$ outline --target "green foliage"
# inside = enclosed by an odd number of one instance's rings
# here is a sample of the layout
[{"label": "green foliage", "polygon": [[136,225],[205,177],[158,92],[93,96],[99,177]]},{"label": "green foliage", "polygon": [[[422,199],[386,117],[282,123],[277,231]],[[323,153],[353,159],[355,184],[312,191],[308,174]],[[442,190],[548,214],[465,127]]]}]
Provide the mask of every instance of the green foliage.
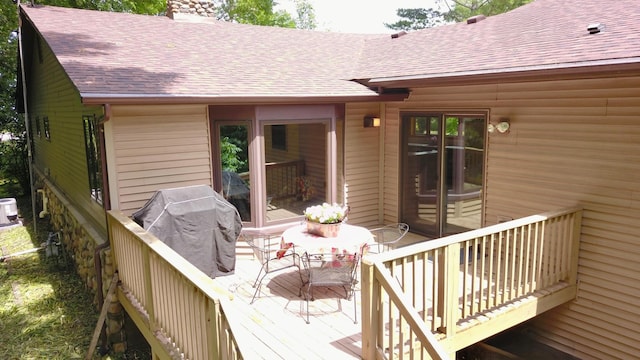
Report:
[{"label": "green foliage", "polygon": [[[84,358],[98,317],[97,311],[91,304],[91,295],[85,290],[86,286],[70,264],[60,265],[57,257],[47,257],[44,249],[39,251],[11,257],[0,263],[0,359],[34,359],[60,360]],[[34,226],[31,199],[28,195],[17,197],[11,183],[0,179],[0,197],[16,197],[19,215],[25,225],[6,229],[0,232],[1,255],[13,254],[38,247],[46,240],[51,228],[48,217],[44,219],[36,219],[38,226]]]},{"label": "green foliage", "polygon": [[439,0],[440,3],[444,3],[448,7],[448,11],[443,14],[446,21],[457,22],[464,21],[470,17],[477,15],[481,15],[490,16],[500,14],[509,11],[526,4],[533,0],[452,0],[453,6],[448,6],[449,2],[444,0]]},{"label": "green foliage", "polygon": [[317,23],[313,6],[309,2],[308,0],[295,0],[297,16],[296,21],[296,27],[300,29],[306,29],[311,30],[317,28]]},{"label": "green foliage", "polygon": [[39,4],[83,9],[116,12],[123,12],[140,14],[161,15],[165,13],[166,9],[166,0],[147,0],[143,1],[129,0],[41,0],[37,3]]},{"label": "green foliage", "polygon": [[243,126],[223,126],[219,128],[221,133],[220,140],[222,170],[235,172],[237,173],[249,171],[248,150],[248,137],[247,128]]},{"label": "green foliage", "polygon": [[27,192],[30,188],[26,134],[23,117],[18,114],[16,108],[17,72],[18,45],[17,32],[17,6],[11,1],[3,0],[0,4],[0,39],[4,39],[0,44],[0,133],[3,137],[0,141],[0,176],[7,178],[14,179],[21,185],[23,193]]},{"label": "green foliage", "polygon": [[431,8],[430,9],[416,8],[418,9],[399,8],[397,11],[397,15],[403,19],[396,22],[397,23],[389,24],[385,23],[385,26],[394,30],[404,31],[417,30],[427,28],[434,27],[443,23],[444,15],[438,11]]},{"label": "green foliage", "polygon": [[448,22],[461,22],[473,16],[478,15],[492,16],[509,11],[533,1],[531,0],[438,0],[437,2],[444,11],[436,10],[432,8],[426,9],[421,8],[411,9],[397,8],[397,15],[402,19],[397,22],[392,24],[385,24],[386,27],[396,30],[415,30],[433,27]]},{"label": "green foliage", "polygon": [[285,11],[281,10],[274,12],[274,6],[277,4],[272,0],[216,0],[214,2],[218,14],[218,18],[222,20],[240,23],[268,26],[272,26],[292,28],[296,28],[296,23],[290,14]]},{"label": "green foliage", "polygon": [[243,150],[241,148],[234,144],[232,140],[228,137],[223,137],[220,144],[221,148],[221,157],[222,167],[224,171],[236,172],[241,172],[244,170],[240,170],[246,165],[237,155]]}]

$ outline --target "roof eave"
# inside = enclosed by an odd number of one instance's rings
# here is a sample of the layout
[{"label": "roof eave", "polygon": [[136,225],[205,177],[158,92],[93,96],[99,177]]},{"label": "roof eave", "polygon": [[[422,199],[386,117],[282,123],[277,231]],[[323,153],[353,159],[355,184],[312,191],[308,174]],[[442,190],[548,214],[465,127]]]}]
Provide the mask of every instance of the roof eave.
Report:
[{"label": "roof eave", "polygon": [[325,96],[321,95],[289,96],[266,96],[262,95],[250,96],[221,96],[199,95],[177,95],[155,94],[105,94],[83,93],[81,95],[82,103],[86,105],[104,104],[119,105],[155,105],[162,104],[166,105],[171,104],[204,104],[211,105],[220,104],[231,105],[250,104],[254,105],[267,104],[292,104],[366,102],[397,101],[405,100],[409,95],[408,91],[389,94],[349,95]]},{"label": "roof eave", "polygon": [[562,64],[558,64],[488,70],[480,70],[450,73],[429,74],[374,78],[358,81],[364,85],[372,87],[406,87],[465,84],[475,84],[493,82],[513,82],[556,79],[565,78],[587,77],[591,78],[607,76],[622,76],[631,73],[640,74],[640,57],[631,58]]}]

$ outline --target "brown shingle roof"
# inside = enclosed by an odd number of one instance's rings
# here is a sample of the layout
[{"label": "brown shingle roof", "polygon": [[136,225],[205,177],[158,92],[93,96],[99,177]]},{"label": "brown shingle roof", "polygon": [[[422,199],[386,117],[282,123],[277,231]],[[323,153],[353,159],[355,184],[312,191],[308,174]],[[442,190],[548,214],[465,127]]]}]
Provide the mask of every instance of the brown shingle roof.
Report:
[{"label": "brown shingle roof", "polygon": [[[377,79],[382,82],[391,79],[425,79],[474,74],[486,74],[616,63],[640,64],[640,8],[635,0],[537,0],[511,12],[487,18],[474,24],[461,23],[413,32],[394,39],[387,35],[359,35],[244,25],[221,22],[180,22],[160,17],[49,7],[21,7],[52,49],[83,97],[135,97],[154,96],[224,98],[289,98],[370,96],[376,93],[350,79]],[[591,35],[587,30],[588,24],[600,22],[606,26],[603,32]]]},{"label": "brown shingle roof", "polygon": [[359,56],[365,35],[332,33],[236,24],[225,22],[182,22],[163,17],[42,6],[22,8],[43,36],[83,96],[121,95],[148,96],[258,97],[369,96],[376,94],[370,90],[348,79]]},{"label": "brown shingle roof", "polygon": [[[474,74],[490,74],[541,69],[553,69],[610,63],[634,63],[640,66],[640,8],[638,0],[537,0],[510,12],[490,17],[473,24],[459,23],[409,33],[396,39],[376,39],[367,41],[363,58],[377,57],[377,61],[362,62],[355,77],[363,79],[374,78],[428,78]],[[598,34],[589,34],[587,27],[593,23],[602,23],[606,28]]]}]

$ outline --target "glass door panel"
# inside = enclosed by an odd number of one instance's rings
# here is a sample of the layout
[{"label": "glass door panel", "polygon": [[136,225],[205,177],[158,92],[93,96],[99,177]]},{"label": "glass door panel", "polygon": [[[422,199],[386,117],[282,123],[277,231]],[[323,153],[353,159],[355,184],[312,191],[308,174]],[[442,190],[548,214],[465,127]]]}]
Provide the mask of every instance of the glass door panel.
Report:
[{"label": "glass door panel", "polygon": [[484,160],[484,131],[485,121],[484,117],[447,116],[445,120],[446,126],[446,149],[445,156],[446,170],[446,186],[447,190],[443,195],[447,200],[442,202],[445,206],[443,210],[443,230],[442,235],[452,234],[479,228],[481,224],[481,194],[483,178]]},{"label": "glass door panel", "polygon": [[264,171],[266,198],[266,222],[285,221],[302,217],[304,211],[308,206],[321,204],[327,200],[327,138],[328,126],[327,122],[317,123],[304,123],[268,124],[263,126],[264,140],[264,152],[265,156]]},{"label": "glass door panel", "polygon": [[430,116],[404,116],[403,120],[404,152],[403,167],[404,171],[402,191],[402,215],[403,221],[408,223],[413,231],[429,234],[437,232],[437,228],[439,220],[438,201],[438,185],[440,160],[440,122],[438,117]]},{"label": "glass door panel", "polygon": [[485,115],[466,116],[443,114],[407,114],[402,116],[403,156],[402,172],[403,185],[401,190],[402,208],[402,220],[410,225],[411,231],[437,236],[460,232],[481,227],[481,195],[483,176]]}]

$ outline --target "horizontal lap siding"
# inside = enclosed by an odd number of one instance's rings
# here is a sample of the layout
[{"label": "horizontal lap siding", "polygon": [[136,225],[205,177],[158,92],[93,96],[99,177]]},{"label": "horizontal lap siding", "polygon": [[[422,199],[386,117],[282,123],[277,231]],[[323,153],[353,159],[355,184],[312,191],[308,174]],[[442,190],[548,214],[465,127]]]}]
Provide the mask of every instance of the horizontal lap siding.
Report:
[{"label": "horizontal lap siding", "polygon": [[210,140],[206,106],[200,105],[167,106],[114,106],[112,110],[111,124],[113,145],[110,152],[117,179],[116,203],[119,209],[128,214],[142,207],[157,190],[169,188],[203,184],[212,185]]},{"label": "horizontal lap siding", "polygon": [[401,183],[400,176],[400,171],[402,158],[400,153],[401,129],[399,114],[399,103],[394,103],[386,106],[385,110],[385,126],[384,155],[385,173],[383,186],[385,194],[383,205],[384,211],[384,224],[394,223],[400,221],[399,215],[400,207],[399,193],[400,189],[399,184]]},{"label": "horizontal lap siding", "polygon": [[402,107],[414,109],[489,109],[492,123],[503,117],[510,117],[511,127],[509,134],[493,134],[489,136],[488,150],[485,224],[493,224],[502,216],[516,218],[552,209],[579,204],[584,207],[579,265],[579,290],[577,300],[535,319],[534,323],[537,336],[550,344],[584,359],[611,358],[634,358],[640,351],[640,341],[636,340],[640,329],[640,307],[636,304],[640,293],[639,265],[640,249],[640,145],[640,77],[600,79],[414,89],[411,98]]},{"label": "horizontal lap siding", "polygon": [[[99,118],[102,114],[100,106],[91,108],[82,106],[79,94],[44,41],[39,47],[34,45],[34,59],[38,59],[38,51],[42,52],[42,62],[34,61],[29,69],[30,79],[37,79],[38,83],[29,83],[28,104],[34,151],[35,168],[75,205],[74,210],[98,230],[106,234],[106,225],[102,206],[91,198],[85,149],[83,121],[82,116],[94,114]],[[50,139],[45,138],[44,118],[48,117]],[[40,125],[41,135],[36,135],[36,128],[33,123],[37,117]]]},{"label": "horizontal lap siding", "polygon": [[379,179],[380,175],[380,132],[383,128],[363,128],[363,119],[366,114],[378,115],[380,111],[379,104],[373,103],[353,103],[346,106],[344,165],[345,181],[344,185],[347,202],[351,209],[349,217],[349,222],[365,226],[377,225],[380,221],[381,209],[379,205],[380,189]]}]

